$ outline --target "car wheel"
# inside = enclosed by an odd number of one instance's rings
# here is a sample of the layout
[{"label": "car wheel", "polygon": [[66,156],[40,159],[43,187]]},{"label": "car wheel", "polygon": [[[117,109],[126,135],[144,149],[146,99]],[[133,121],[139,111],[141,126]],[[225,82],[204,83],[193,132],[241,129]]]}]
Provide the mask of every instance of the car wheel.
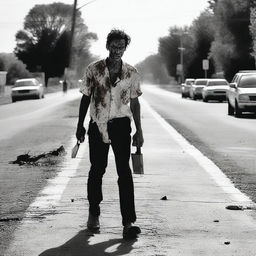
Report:
[{"label": "car wheel", "polygon": [[196,95],[193,94],[192,99],[195,100],[197,99]]},{"label": "car wheel", "polygon": [[185,96],[183,92],[181,95],[182,98],[185,98]]},{"label": "car wheel", "polygon": [[239,107],[236,101],[235,106],[235,117],[241,117],[242,116],[242,112],[240,108],[239,110]]},{"label": "car wheel", "polygon": [[205,97],[203,97],[203,102],[208,102],[208,99]]},{"label": "car wheel", "polygon": [[234,115],[234,109],[231,105],[229,101],[228,102],[228,115]]},{"label": "car wheel", "polygon": [[13,103],[17,101],[16,98],[12,97],[12,101]]}]

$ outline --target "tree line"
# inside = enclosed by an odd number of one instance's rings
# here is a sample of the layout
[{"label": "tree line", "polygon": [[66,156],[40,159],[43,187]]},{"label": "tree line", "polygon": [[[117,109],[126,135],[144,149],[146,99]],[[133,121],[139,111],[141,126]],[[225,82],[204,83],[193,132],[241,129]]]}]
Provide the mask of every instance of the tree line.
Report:
[{"label": "tree line", "polygon": [[96,58],[91,54],[89,50],[92,41],[97,40],[97,35],[88,31],[88,28],[82,19],[80,10],[76,10],[76,16],[72,55],[70,59],[71,29],[71,21],[73,5],[66,4],[59,2],[57,3],[36,5],[29,11],[24,20],[23,28],[16,33],[16,46],[14,50],[14,54],[0,54],[0,69],[8,71],[7,83],[11,83],[18,78],[29,77],[31,72],[44,72],[45,76],[45,81],[46,87],[49,77],[60,77],[64,75],[65,69],[70,66],[71,60],[74,65],[72,68],[76,71],[78,77],[82,76],[83,68]]},{"label": "tree line", "polygon": [[[209,0],[207,8],[194,20],[190,26],[183,27],[171,26],[167,36],[158,39],[158,53],[150,56],[136,65],[145,79],[157,83],[168,83],[172,77],[178,80],[179,76],[176,65],[180,63],[180,51],[183,50],[183,64],[184,76],[193,78],[204,77],[204,71],[202,67],[202,59],[209,59],[208,77],[224,76],[229,82],[236,72],[243,69],[255,69],[256,43],[256,0]],[[45,72],[46,86],[49,77],[60,77],[64,75],[65,69],[70,63],[70,53],[71,21],[73,6],[59,2],[59,3],[35,5],[25,17],[23,28],[16,33],[16,46],[13,54],[0,54],[0,69],[8,71],[7,81],[11,83],[17,78],[28,77],[30,72]],[[97,34],[89,32],[81,16],[81,12],[77,9],[72,60],[78,77],[82,75],[84,67],[96,58],[89,51],[92,42],[97,39]]]},{"label": "tree line", "polygon": [[[144,77],[151,71],[152,82],[159,82],[160,70],[154,68],[152,58],[159,62],[159,66],[163,65],[166,72],[169,77],[179,78],[176,65],[180,63],[180,46],[182,45],[184,58],[183,67],[185,77],[197,78],[205,76],[204,71],[202,68],[202,59],[209,59],[209,64],[208,77],[216,77],[221,76],[230,81],[235,73],[239,70],[255,69],[256,43],[256,0],[209,0],[207,8],[194,20],[190,26],[184,27],[173,26],[169,28],[169,32],[167,36],[159,38],[158,54],[151,56],[150,60],[146,59],[137,65],[138,69],[142,71]],[[163,75],[161,83],[165,83],[167,78]]]}]

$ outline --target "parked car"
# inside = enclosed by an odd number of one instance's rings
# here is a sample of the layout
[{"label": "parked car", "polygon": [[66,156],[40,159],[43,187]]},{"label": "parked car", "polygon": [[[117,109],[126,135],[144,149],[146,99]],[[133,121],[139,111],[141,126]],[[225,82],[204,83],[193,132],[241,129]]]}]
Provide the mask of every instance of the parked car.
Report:
[{"label": "parked car", "polygon": [[226,100],[226,93],[229,88],[229,86],[228,82],[224,79],[208,79],[208,80],[205,87],[203,88],[202,93],[202,97],[204,102],[208,102],[208,100],[217,100],[220,102],[222,102],[224,100]]},{"label": "parked car", "polygon": [[197,98],[202,98],[202,91],[204,87],[205,87],[208,80],[209,79],[196,79],[194,83],[190,88],[190,98],[194,100],[199,99]]},{"label": "parked car", "polygon": [[229,88],[227,92],[228,110],[228,115],[233,115],[233,114],[237,117],[241,117],[243,112],[256,112],[256,72],[254,73],[247,73],[239,74],[238,78],[234,80],[235,82],[230,83]]},{"label": "parked car", "polygon": [[185,82],[181,84],[181,94],[182,98],[184,98],[189,97],[189,93],[191,85],[194,83],[195,79],[191,78],[187,78],[186,80],[185,78]]},{"label": "parked car", "polygon": [[242,75],[247,74],[256,74],[256,70],[241,70],[237,72],[234,76],[231,82],[232,83],[237,82],[240,78]]},{"label": "parked car", "polygon": [[33,78],[29,78],[27,79],[17,79],[15,83],[11,90],[11,94],[12,102],[14,102],[18,100],[31,98],[35,98],[39,99],[44,98],[44,88],[43,84],[38,81],[37,79]]}]

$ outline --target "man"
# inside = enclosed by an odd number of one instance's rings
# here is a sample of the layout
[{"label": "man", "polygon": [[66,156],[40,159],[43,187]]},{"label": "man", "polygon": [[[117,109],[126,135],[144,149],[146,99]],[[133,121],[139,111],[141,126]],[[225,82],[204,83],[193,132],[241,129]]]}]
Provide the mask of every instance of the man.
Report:
[{"label": "man", "polygon": [[63,93],[67,93],[68,85],[67,81],[68,80],[64,79],[63,84]]},{"label": "man", "polygon": [[134,188],[131,170],[129,166],[131,135],[130,137],[131,129],[130,123],[132,118],[134,119],[136,131],[133,137],[133,146],[141,147],[143,144],[143,137],[140,118],[140,106],[138,98],[142,93],[140,89],[140,80],[139,75],[136,69],[122,61],[122,57],[126,49],[130,42],[130,38],[127,34],[120,30],[114,29],[108,34],[107,38],[106,47],[109,52],[108,58],[96,62],[89,65],[86,70],[81,89],[83,94],[80,105],[78,122],[76,136],[80,142],[84,142],[85,130],[83,123],[89,106],[90,106],[90,120],[88,132],[89,140],[89,150],[91,166],[89,173],[87,188],[87,195],[89,203],[89,215],[87,225],[88,229],[93,230],[99,229],[100,203],[103,199],[102,194],[102,178],[106,170],[109,147],[111,145],[114,153],[118,178],[120,206],[122,218],[123,230],[123,238],[128,239],[135,238],[140,232],[140,228],[132,224],[136,221],[136,215],[134,201]]}]

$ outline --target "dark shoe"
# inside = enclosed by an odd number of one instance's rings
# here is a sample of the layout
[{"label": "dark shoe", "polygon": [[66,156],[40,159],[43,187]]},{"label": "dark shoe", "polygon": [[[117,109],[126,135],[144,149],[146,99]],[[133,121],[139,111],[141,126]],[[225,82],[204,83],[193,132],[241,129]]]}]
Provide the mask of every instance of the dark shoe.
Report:
[{"label": "dark shoe", "polygon": [[98,216],[93,216],[90,212],[89,215],[87,223],[87,228],[92,231],[96,231],[99,230],[100,227],[99,218]]},{"label": "dark shoe", "polygon": [[128,224],[124,226],[123,231],[123,238],[127,240],[133,239],[137,238],[137,235],[141,233],[141,229],[137,226],[132,226],[132,224]]}]

